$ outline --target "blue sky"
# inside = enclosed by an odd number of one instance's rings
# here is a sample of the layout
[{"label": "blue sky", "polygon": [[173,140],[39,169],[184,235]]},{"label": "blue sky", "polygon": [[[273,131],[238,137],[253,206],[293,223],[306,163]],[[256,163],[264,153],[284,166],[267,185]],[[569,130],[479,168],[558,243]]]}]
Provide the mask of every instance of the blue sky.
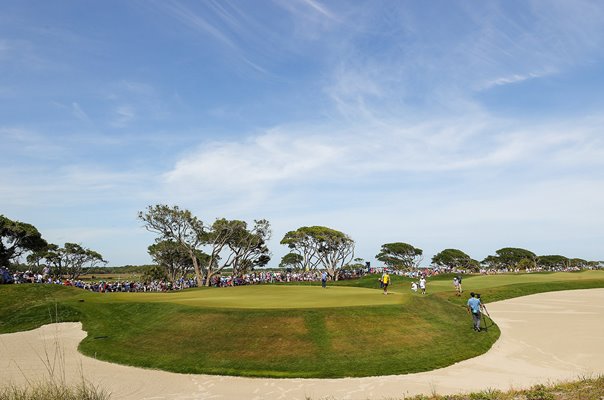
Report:
[{"label": "blue sky", "polygon": [[357,242],[356,255],[372,262],[382,243],[402,241],[423,249],[427,265],[433,255],[446,248],[459,248],[479,260],[502,247],[524,247],[538,254],[558,254],[595,260],[603,260],[604,189],[604,3],[597,1],[350,1],[289,0],[259,1],[79,1],[51,2],[0,0],[0,214],[33,224],[53,243],[76,242],[100,252],[113,265],[149,263],[146,247],[154,241],[135,216],[148,205],[162,203],[188,208],[208,224],[218,217],[248,220],[267,218],[272,224],[274,266],[287,250],[278,244],[285,233],[300,226],[325,225],[345,232]]}]

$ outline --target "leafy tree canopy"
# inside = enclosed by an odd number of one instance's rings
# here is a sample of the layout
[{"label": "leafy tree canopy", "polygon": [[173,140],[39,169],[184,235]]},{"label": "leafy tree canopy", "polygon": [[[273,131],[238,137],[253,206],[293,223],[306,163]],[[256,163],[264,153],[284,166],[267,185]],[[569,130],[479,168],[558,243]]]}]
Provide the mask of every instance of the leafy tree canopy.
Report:
[{"label": "leafy tree canopy", "polygon": [[[145,212],[141,211],[138,215],[139,219],[143,221],[146,229],[159,235],[156,242],[169,240],[178,243],[188,254],[193,266],[199,286],[210,284],[212,277],[226,268],[232,268],[234,275],[257,266],[265,265],[271,257],[265,242],[271,237],[270,224],[265,220],[256,220],[253,228],[248,229],[246,222],[238,220],[216,219],[211,226],[206,225],[188,210],[181,209],[177,206],[170,207],[166,205],[159,204],[154,206],[149,206]],[[203,249],[207,255],[207,262],[198,259],[198,255]]]},{"label": "leafy tree canopy", "polygon": [[56,276],[68,275],[69,278],[76,279],[89,268],[96,268],[107,263],[103,258],[101,254],[93,250],[86,248],[79,244],[67,242],[62,248],[55,244],[49,244],[46,252],[42,255],[52,269],[52,274]]},{"label": "leafy tree canopy", "polygon": [[477,262],[464,252],[460,250],[456,249],[446,249],[436,254],[432,259],[432,264],[435,266],[449,268],[474,268]]},{"label": "leafy tree canopy", "polygon": [[281,242],[281,244],[287,245],[291,251],[302,257],[302,267],[306,270],[314,269],[321,265],[324,268],[332,279],[337,280],[339,270],[354,258],[354,241],[347,235],[337,230],[322,226],[313,226],[309,227],[301,227],[296,230],[286,233]]},{"label": "leafy tree canopy", "polygon": [[406,243],[398,242],[394,243],[387,243],[382,245],[380,252],[376,255],[376,259],[383,262],[390,267],[397,269],[409,269],[420,266],[419,265],[423,259],[423,250]]},{"label": "leafy tree canopy", "polygon": [[27,223],[11,220],[3,215],[0,215],[0,266],[9,267],[11,262],[20,257],[23,253],[43,250],[48,244],[42,237],[38,230],[32,225]]},{"label": "leafy tree canopy", "polygon": [[569,265],[571,261],[567,257],[559,255],[546,255],[538,257],[538,265],[544,268],[548,269],[559,268],[563,268]]},{"label": "leafy tree canopy", "polygon": [[506,268],[515,268],[523,260],[528,260],[523,263],[523,268],[527,262],[531,264],[531,268],[536,266],[537,258],[536,254],[528,250],[520,248],[514,248],[508,247],[506,248],[502,248],[496,251],[496,255],[489,255],[481,262],[491,268],[501,269]]},{"label": "leafy tree canopy", "polygon": [[303,262],[303,258],[301,255],[294,253],[288,253],[283,256],[279,265],[279,268],[284,268],[282,269],[290,268],[294,270],[298,271],[302,269]]},{"label": "leafy tree canopy", "polygon": [[[162,240],[148,247],[148,252],[154,262],[164,269],[164,276],[173,281],[193,270],[194,268],[192,261],[186,248],[179,243],[171,240]],[[208,262],[209,255],[197,250],[195,254],[200,265]]]}]

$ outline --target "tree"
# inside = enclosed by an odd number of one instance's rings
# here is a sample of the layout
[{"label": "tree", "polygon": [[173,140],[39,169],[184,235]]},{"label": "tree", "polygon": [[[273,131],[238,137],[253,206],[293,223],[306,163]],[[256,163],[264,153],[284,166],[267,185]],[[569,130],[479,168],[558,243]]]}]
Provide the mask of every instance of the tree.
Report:
[{"label": "tree", "polygon": [[518,267],[518,264],[523,260],[528,260],[523,263],[523,267],[529,266],[531,268],[537,267],[537,256],[532,252],[528,250],[520,248],[508,248],[510,247],[497,250],[495,256],[491,255],[487,257],[481,262],[490,268],[501,269],[510,269]]},{"label": "tree", "polygon": [[564,268],[570,265],[570,261],[567,257],[559,255],[547,255],[543,256],[538,256],[538,265],[548,270],[559,268]]},{"label": "tree", "polygon": [[583,259],[577,258],[573,258],[568,260],[568,266],[571,267],[575,267],[583,269],[586,268],[592,268],[596,266],[597,266],[597,262],[593,261],[588,261]]},{"label": "tree", "polygon": [[100,253],[84,247],[79,244],[73,243],[65,243],[62,248],[54,244],[49,244],[47,252],[44,255],[44,257],[51,267],[53,276],[59,276],[66,275],[71,279],[77,279],[88,268],[94,268],[106,264],[107,261],[104,260]]},{"label": "tree", "polygon": [[520,248],[503,248],[496,251],[496,253],[499,257],[503,266],[508,268],[512,268],[519,262],[523,259],[526,259],[533,262],[534,266],[536,266],[537,256],[532,252],[528,250]]},{"label": "tree", "polygon": [[45,266],[44,261],[45,261],[45,257],[48,251],[48,246],[46,248],[34,251],[27,255],[26,261],[31,271],[38,272],[42,271]]},{"label": "tree", "polygon": [[294,231],[290,231],[286,233],[280,243],[283,245],[287,245],[291,252],[297,254],[301,257],[301,269],[305,271],[309,271],[317,268],[318,264],[320,263],[317,252],[318,252],[318,247],[316,242],[312,236],[307,232],[310,228],[306,227],[302,227]]},{"label": "tree", "polygon": [[270,259],[270,253],[266,243],[270,238],[272,234],[269,221],[263,219],[254,221],[254,226],[248,231],[246,222],[238,221],[237,227],[228,243],[229,248],[234,255],[232,263],[233,276],[239,276],[257,267],[261,267],[267,264]]},{"label": "tree", "polygon": [[168,272],[165,268],[160,265],[156,265],[151,267],[144,271],[143,278],[146,281],[159,281],[168,278],[169,280]]},{"label": "tree", "polygon": [[222,259],[221,254],[224,250],[229,248],[229,244],[236,240],[236,236],[241,235],[242,230],[246,229],[245,222],[237,220],[229,220],[223,218],[215,220],[210,229],[205,232],[202,236],[202,242],[208,249],[209,261],[206,270],[205,286],[209,286],[211,282],[212,277],[218,274],[224,269],[231,266],[236,258],[236,254],[232,251],[228,252],[221,266],[217,262]]},{"label": "tree", "polygon": [[474,269],[478,263],[471,258],[471,257],[464,252],[460,250],[456,249],[446,249],[436,254],[432,259],[432,264],[435,266],[454,269],[455,268]]},{"label": "tree", "polygon": [[344,266],[344,269],[352,271],[357,270],[364,270],[366,267],[366,263],[364,259],[362,258],[354,258],[351,263],[348,263],[348,264]]},{"label": "tree", "polygon": [[422,249],[417,248],[409,244],[400,242],[396,242],[394,243],[387,243],[382,245],[380,252],[376,255],[376,259],[395,269],[410,269],[418,267],[423,259],[423,253]]},{"label": "tree", "polygon": [[[148,251],[154,262],[158,264],[164,271],[164,275],[171,281],[175,281],[180,277],[185,275],[194,268],[192,261],[186,249],[180,244],[171,240],[164,240],[148,246]],[[208,256],[196,249],[196,256],[200,265]],[[158,275],[156,271],[153,274]]]},{"label": "tree", "polygon": [[63,261],[60,250],[59,246],[50,242],[47,247],[46,251],[41,255],[45,259],[47,263],[50,268],[51,274],[53,276],[61,277],[64,273],[63,268]]},{"label": "tree", "polygon": [[76,279],[84,272],[86,268],[93,268],[107,263],[99,253],[75,243],[65,243],[63,250],[64,265],[68,274],[71,279]]},{"label": "tree", "polygon": [[14,221],[9,219],[3,215],[0,215],[0,266],[9,267],[12,261],[18,258],[23,254],[27,252],[33,252],[43,250],[48,244],[42,237],[38,230],[34,226],[30,224],[18,221]]},{"label": "tree", "polygon": [[492,255],[490,255],[486,257],[480,262],[488,269],[494,269],[496,270],[501,268],[501,263],[499,257]]},{"label": "tree", "polygon": [[528,269],[534,268],[535,265],[534,262],[527,258],[522,258],[515,266],[515,268],[517,268],[521,270],[530,270]]},{"label": "tree", "polygon": [[290,252],[283,256],[279,265],[279,268],[285,269],[290,268],[295,271],[299,271],[302,270],[303,264],[303,257],[299,254]]},{"label": "tree", "polygon": [[[155,241],[171,240],[181,245],[184,250],[188,253],[194,268],[197,281],[199,286],[209,286],[213,277],[227,267],[250,268],[256,265],[265,265],[268,261],[268,249],[265,244],[265,240],[270,236],[270,226],[266,220],[255,221],[255,225],[252,232],[248,231],[246,222],[237,220],[216,219],[211,226],[207,226],[188,210],[182,210],[177,206],[157,205],[148,207],[146,212],[139,212],[138,216],[145,224],[146,229],[160,235]],[[198,256],[205,248],[206,262],[201,262]]]},{"label": "tree", "polygon": [[354,259],[354,253],[355,243],[349,236],[339,231],[323,227],[314,227],[313,233],[319,246],[318,254],[321,263],[325,268],[328,274],[333,280],[337,281],[339,277],[339,272],[343,267]]},{"label": "tree", "polygon": [[347,235],[339,231],[322,226],[300,227],[295,231],[291,231],[286,234],[280,243],[289,246],[291,251],[302,257],[302,265],[305,270],[313,269],[320,265],[324,267],[329,276],[334,280],[338,280],[338,274],[342,267],[351,261],[354,257],[354,241]]},{"label": "tree", "polygon": [[203,242],[203,238],[207,235],[207,231],[202,221],[196,217],[188,210],[182,210],[177,206],[170,207],[166,205],[159,204],[154,206],[148,206],[146,212],[142,211],[138,213],[138,218],[144,222],[146,229],[159,235],[155,242],[160,242],[166,240],[171,240],[181,245],[183,250],[188,254],[194,269],[198,286],[204,285],[203,275],[196,254]]}]

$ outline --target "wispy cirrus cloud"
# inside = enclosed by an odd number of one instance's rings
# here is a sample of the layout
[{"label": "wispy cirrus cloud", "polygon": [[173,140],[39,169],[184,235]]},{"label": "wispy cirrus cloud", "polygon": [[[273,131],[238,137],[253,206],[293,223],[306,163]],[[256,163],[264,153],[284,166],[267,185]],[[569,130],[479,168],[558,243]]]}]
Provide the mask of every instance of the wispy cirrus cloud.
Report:
[{"label": "wispy cirrus cloud", "polygon": [[475,116],[473,118],[445,119],[427,124],[406,125],[405,122],[335,129],[331,127],[281,127],[249,137],[243,141],[206,143],[185,155],[164,176],[167,190],[185,194],[193,186],[200,197],[220,193],[245,197],[250,194],[269,197],[285,187],[295,186],[313,188],[333,185],[352,180],[369,184],[385,176],[394,177],[430,176],[436,178],[452,173],[462,176],[466,174],[486,174],[503,169],[515,169],[521,166],[535,173],[543,173],[542,166],[564,169],[570,163],[583,169],[589,165],[601,165],[602,142],[597,133],[589,129],[590,124],[580,122],[523,126],[511,122]]},{"label": "wispy cirrus cloud", "polygon": [[485,83],[482,89],[489,89],[495,86],[499,86],[517,83],[533,79],[541,78],[555,73],[555,71],[550,71],[546,72],[532,72],[524,75],[516,74],[511,75],[498,78]]},{"label": "wispy cirrus cloud", "polygon": [[127,126],[130,122],[136,118],[136,114],[134,108],[130,105],[119,105],[114,111],[114,118],[111,124],[116,127],[123,127]]},{"label": "wispy cirrus cloud", "polygon": [[72,102],[72,110],[74,115],[79,119],[83,121],[89,122],[90,120],[89,116],[87,114],[77,102]]},{"label": "wispy cirrus cloud", "polygon": [[[307,36],[314,37],[318,34],[317,30],[324,30],[341,21],[336,11],[332,10],[326,3],[315,0],[295,0],[291,1],[277,0],[273,0],[276,5],[288,11],[289,14],[293,16],[295,22],[304,27]],[[310,28],[315,31],[313,33]]]},{"label": "wispy cirrus cloud", "polygon": [[66,155],[63,147],[51,138],[41,133],[25,128],[9,126],[5,127],[0,127],[0,140],[3,146],[3,150],[6,152],[2,160],[5,167],[10,167],[9,163],[17,158],[23,159],[48,160],[57,159]]},{"label": "wispy cirrus cloud", "polygon": [[167,106],[160,92],[153,86],[145,82],[133,80],[124,80],[109,83],[101,92],[99,100],[104,103],[108,110],[108,117],[109,125],[115,128],[121,128],[128,127],[142,115],[147,119],[157,119],[167,114]]},{"label": "wispy cirrus cloud", "polygon": [[[387,113],[412,114],[429,106],[432,113],[451,112],[458,113],[472,107],[481,107],[474,97],[476,93],[504,85],[519,84],[557,75],[581,65],[589,65],[594,59],[595,49],[604,44],[604,28],[596,16],[602,16],[602,9],[589,2],[583,2],[566,5],[557,2],[552,8],[539,2],[532,2],[521,18],[517,18],[517,10],[503,3],[486,3],[469,7],[448,6],[428,13],[428,17],[438,18],[447,13],[453,13],[456,18],[464,20],[464,25],[461,29],[453,19],[435,27],[425,22],[426,17],[412,7],[389,7],[392,16],[386,19],[383,14],[358,12],[347,14],[347,22],[358,28],[349,30],[346,38],[335,36],[330,38],[341,42],[332,47],[338,53],[325,85],[326,93],[334,102],[336,108],[345,116]],[[397,52],[390,47],[364,48],[365,40],[375,34],[375,40],[396,40]],[[381,30],[373,32],[369,27],[384,24]]]},{"label": "wispy cirrus cloud", "polygon": [[[256,35],[250,32],[250,36],[245,36],[245,20],[239,17],[237,12],[230,12],[227,8],[238,10],[235,6],[229,3],[220,4],[211,2],[207,3],[206,8],[202,7],[201,12],[186,6],[182,3],[176,1],[160,2],[158,6],[181,23],[192,30],[208,36],[215,40],[221,45],[229,49],[231,53],[258,72],[267,73],[266,69],[252,59],[246,50],[246,46],[241,43],[254,38]],[[217,18],[207,17],[210,15]]]}]

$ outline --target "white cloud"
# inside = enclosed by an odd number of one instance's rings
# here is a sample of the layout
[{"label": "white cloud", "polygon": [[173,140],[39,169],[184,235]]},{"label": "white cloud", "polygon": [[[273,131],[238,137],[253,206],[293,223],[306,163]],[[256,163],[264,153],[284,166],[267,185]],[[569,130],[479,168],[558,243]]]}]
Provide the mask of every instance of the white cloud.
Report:
[{"label": "white cloud", "polygon": [[86,122],[91,121],[89,117],[86,113],[80,106],[77,102],[73,102],[72,105],[72,110],[74,115],[79,119]]},{"label": "white cloud", "polygon": [[339,186],[344,193],[353,189],[353,182],[371,185],[373,181],[409,178],[440,180],[448,174],[488,176],[491,172],[525,168],[527,172],[547,176],[552,167],[563,171],[570,166],[581,171],[602,164],[604,147],[598,133],[590,129],[592,121],[568,121],[564,123],[540,124],[520,127],[512,122],[483,117],[446,119],[418,125],[390,124],[356,126],[346,129],[329,126],[283,127],[248,137],[244,140],[207,143],[183,156],[172,169],[164,174],[165,191],[192,199],[209,199],[219,195],[231,202],[247,201],[251,198],[265,200],[278,197],[286,190],[314,192],[322,190],[317,188]]},{"label": "white cloud", "polygon": [[317,1],[313,0],[304,0],[301,2],[307,5],[312,9],[325,16],[329,18],[334,18],[333,13],[324,5]]},{"label": "white cloud", "polygon": [[292,16],[295,30],[297,36],[315,40],[321,38],[321,33],[328,31],[341,22],[340,15],[321,2],[314,0],[274,0],[274,3],[288,12]]},{"label": "white cloud", "polygon": [[342,150],[327,138],[321,137],[288,135],[275,130],[248,139],[241,142],[220,142],[205,144],[176,163],[175,168],[165,174],[166,182],[171,185],[193,184],[201,190],[213,191],[217,186],[226,191],[239,191],[245,188],[250,189],[285,181],[305,179],[337,162],[342,158]]},{"label": "white cloud", "polygon": [[132,120],[136,118],[136,113],[134,107],[130,105],[119,105],[114,111],[114,118],[111,124],[116,127],[124,127],[129,124]]},{"label": "white cloud", "polygon": [[555,73],[553,70],[548,72],[532,72],[524,75],[516,74],[511,75],[498,78],[489,81],[484,84],[482,89],[489,89],[495,86],[499,86],[517,83],[533,79],[537,79]]},{"label": "white cloud", "polygon": [[[3,150],[7,152],[4,157],[5,163],[15,157],[20,157],[24,159],[54,159],[65,156],[64,148],[58,144],[56,140],[47,136],[32,130],[23,128],[10,126],[4,127],[0,127],[0,142],[2,142]],[[14,166],[6,163],[5,168],[13,167]]]}]

